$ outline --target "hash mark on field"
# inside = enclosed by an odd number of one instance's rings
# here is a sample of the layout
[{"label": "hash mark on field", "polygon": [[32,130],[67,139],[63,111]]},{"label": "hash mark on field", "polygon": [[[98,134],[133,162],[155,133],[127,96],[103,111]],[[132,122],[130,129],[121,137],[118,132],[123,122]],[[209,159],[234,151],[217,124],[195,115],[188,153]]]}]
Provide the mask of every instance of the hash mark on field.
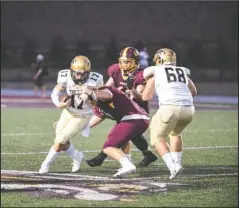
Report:
[{"label": "hash mark on field", "polygon": [[[182,149],[185,150],[197,150],[206,149],[204,150],[209,149],[217,149],[234,148],[238,148],[238,146],[210,146],[206,147],[186,147]],[[2,155],[27,155],[42,154],[46,154],[49,152],[24,152],[26,153],[22,152],[16,153],[5,152],[1,152]],[[85,150],[81,152],[88,153],[101,152],[99,151],[101,150]],[[140,151],[137,149],[132,149],[132,151]],[[155,149],[150,149],[153,150]]]}]

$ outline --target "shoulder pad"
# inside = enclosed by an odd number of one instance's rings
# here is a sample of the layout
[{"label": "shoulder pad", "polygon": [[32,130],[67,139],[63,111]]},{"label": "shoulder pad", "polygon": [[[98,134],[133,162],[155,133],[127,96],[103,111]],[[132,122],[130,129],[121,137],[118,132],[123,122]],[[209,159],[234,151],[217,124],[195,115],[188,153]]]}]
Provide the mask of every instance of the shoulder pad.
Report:
[{"label": "shoulder pad", "polygon": [[94,72],[90,72],[89,78],[87,82],[87,85],[96,87],[100,87],[103,86],[104,82],[103,81],[103,77],[100,73]]},{"label": "shoulder pad", "polygon": [[108,74],[111,78],[113,74],[119,70],[119,64],[114,64],[108,67]]},{"label": "shoulder pad", "polygon": [[154,75],[155,66],[151,66],[146,68],[145,68],[143,72],[143,76],[146,80],[147,79],[152,76]]},{"label": "shoulder pad", "polygon": [[66,87],[66,85],[68,78],[70,75],[70,70],[69,69],[66,69],[59,71],[57,81],[57,83],[63,85],[61,86]]}]

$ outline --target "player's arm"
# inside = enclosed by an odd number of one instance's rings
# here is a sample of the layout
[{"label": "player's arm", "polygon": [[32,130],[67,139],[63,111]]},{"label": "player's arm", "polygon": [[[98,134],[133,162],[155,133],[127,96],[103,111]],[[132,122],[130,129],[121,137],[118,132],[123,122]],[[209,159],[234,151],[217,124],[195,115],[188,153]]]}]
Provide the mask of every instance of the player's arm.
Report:
[{"label": "player's arm", "polygon": [[92,92],[96,95],[97,99],[104,100],[102,101],[110,100],[113,96],[112,92],[110,90],[106,89],[101,89],[103,90],[99,90],[94,92]]},{"label": "player's arm", "polygon": [[43,69],[41,67],[34,76],[33,79],[37,79],[43,71]]},{"label": "player's arm", "polygon": [[94,89],[86,88],[84,92],[81,96],[81,99],[85,101],[88,100],[93,103],[96,103],[99,99],[104,101],[109,100],[113,97],[113,95],[111,91],[105,88],[98,90],[99,89]]},{"label": "player's arm", "polygon": [[90,123],[90,128],[92,128],[96,126],[104,120],[103,118],[96,116],[98,115],[93,115],[89,123]]},{"label": "player's arm", "polygon": [[154,66],[150,66],[150,67],[145,68],[143,72],[143,76],[145,80],[148,80],[149,78],[154,76],[154,72],[155,68]]},{"label": "player's arm", "polygon": [[148,79],[145,87],[143,92],[142,93],[142,100],[144,101],[148,101],[152,99],[154,95],[155,87],[154,88],[155,83],[155,79],[156,78],[152,77]]},{"label": "player's arm", "polygon": [[112,77],[111,76],[105,84],[105,86],[113,86],[114,88],[115,84],[114,81]]},{"label": "player's arm", "polygon": [[65,108],[69,107],[71,99],[65,100],[64,99],[60,101],[59,99],[60,95],[61,92],[65,91],[65,89],[61,84],[57,84],[54,88],[51,95],[52,102],[54,103],[56,107],[61,108]]},{"label": "player's arm", "polygon": [[145,85],[138,85],[135,90],[134,88],[130,90],[130,93],[132,97],[133,98],[138,101],[143,101],[142,98],[142,92],[144,91]]},{"label": "player's arm", "polygon": [[188,79],[188,87],[193,97],[197,95],[197,89],[195,85],[191,79],[189,77]]}]

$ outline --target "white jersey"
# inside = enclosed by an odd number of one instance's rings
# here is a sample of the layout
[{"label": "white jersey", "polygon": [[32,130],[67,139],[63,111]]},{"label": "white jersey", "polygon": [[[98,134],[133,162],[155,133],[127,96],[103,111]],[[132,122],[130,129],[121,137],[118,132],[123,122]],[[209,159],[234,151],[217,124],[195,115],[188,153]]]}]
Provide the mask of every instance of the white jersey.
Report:
[{"label": "white jersey", "polygon": [[78,84],[75,84],[73,80],[72,81],[71,73],[69,69],[67,69],[59,71],[58,76],[57,83],[61,85],[62,87],[66,88],[66,91],[68,95],[72,96],[72,102],[68,110],[69,111],[75,114],[88,114],[93,112],[91,105],[87,102],[85,103],[80,99],[80,95],[82,94],[85,87],[86,86],[97,87],[97,88],[102,86],[103,84],[103,76],[100,74],[96,72],[90,72],[88,80],[83,84],[82,85]]},{"label": "white jersey", "polygon": [[150,77],[150,76],[154,75],[155,79],[155,90],[159,100],[159,105],[169,104],[176,105],[193,105],[193,98],[190,91],[188,87],[188,79],[187,75],[190,75],[190,70],[184,67],[180,67],[172,65],[159,65],[157,66],[151,66],[145,69],[144,72],[144,78]]}]

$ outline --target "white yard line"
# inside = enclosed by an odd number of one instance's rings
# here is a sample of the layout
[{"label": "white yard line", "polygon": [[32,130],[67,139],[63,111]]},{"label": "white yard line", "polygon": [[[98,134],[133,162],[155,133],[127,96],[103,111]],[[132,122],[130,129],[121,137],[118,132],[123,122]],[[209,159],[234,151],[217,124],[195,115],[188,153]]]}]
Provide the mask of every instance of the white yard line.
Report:
[{"label": "white yard line", "polygon": [[[237,144],[236,146],[215,146],[199,147],[186,147],[182,149],[187,150],[198,150],[205,149],[203,150],[210,149],[219,149],[234,148],[238,148]],[[46,154],[49,152],[17,152],[13,153],[9,152],[1,152],[1,155],[29,155],[42,154]],[[87,153],[100,152],[100,150],[84,150],[81,152]],[[140,151],[137,149],[132,149],[132,151]],[[153,150],[155,149],[150,149]]]},{"label": "white yard line", "polygon": [[33,135],[37,136],[35,135],[43,135],[47,133],[26,133],[22,132],[24,133],[8,133],[0,135],[3,137],[6,136],[7,138],[7,136],[11,137],[12,135],[12,137],[19,136],[24,136],[29,135],[29,136]]},{"label": "white yard line", "polygon": [[[34,171],[27,171],[9,170],[1,170],[1,174],[12,174],[16,175],[27,174],[31,174],[36,178],[56,179],[61,180],[74,180],[72,181],[80,180],[84,180],[88,179],[93,180],[97,180],[117,181],[117,180],[121,181],[126,180],[126,181],[131,180],[138,180],[140,181],[145,180],[156,179],[160,179],[160,176],[150,177],[146,177],[126,178],[121,178],[119,179],[110,177],[98,176],[94,176],[78,174],[58,173],[49,173],[46,175],[40,175],[38,172]],[[238,173],[225,173],[219,174],[211,174],[191,175],[183,175],[179,177],[182,178],[192,178],[197,177],[195,178],[204,177],[211,177],[230,176],[238,176]],[[69,178],[66,176],[72,177],[74,178]],[[34,175],[37,174],[39,175]]]},{"label": "white yard line", "polygon": [[[21,133],[1,133],[1,136],[4,137],[10,137],[25,136],[29,135],[29,136],[33,135],[37,136],[35,135],[46,135],[50,134],[46,132],[45,133],[41,132],[27,132],[29,133],[23,132],[19,132]],[[213,132],[224,132],[237,131],[237,128],[220,129],[207,129],[204,128],[200,129],[194,129],[193,131],[190,129],[185,129],[185,132],[195,132],[195,130],[198,132],[204,131]],[[92,132],[93,134],[98,133],[96,132]],[[237,120],[236,122],[238,122]]]}]

